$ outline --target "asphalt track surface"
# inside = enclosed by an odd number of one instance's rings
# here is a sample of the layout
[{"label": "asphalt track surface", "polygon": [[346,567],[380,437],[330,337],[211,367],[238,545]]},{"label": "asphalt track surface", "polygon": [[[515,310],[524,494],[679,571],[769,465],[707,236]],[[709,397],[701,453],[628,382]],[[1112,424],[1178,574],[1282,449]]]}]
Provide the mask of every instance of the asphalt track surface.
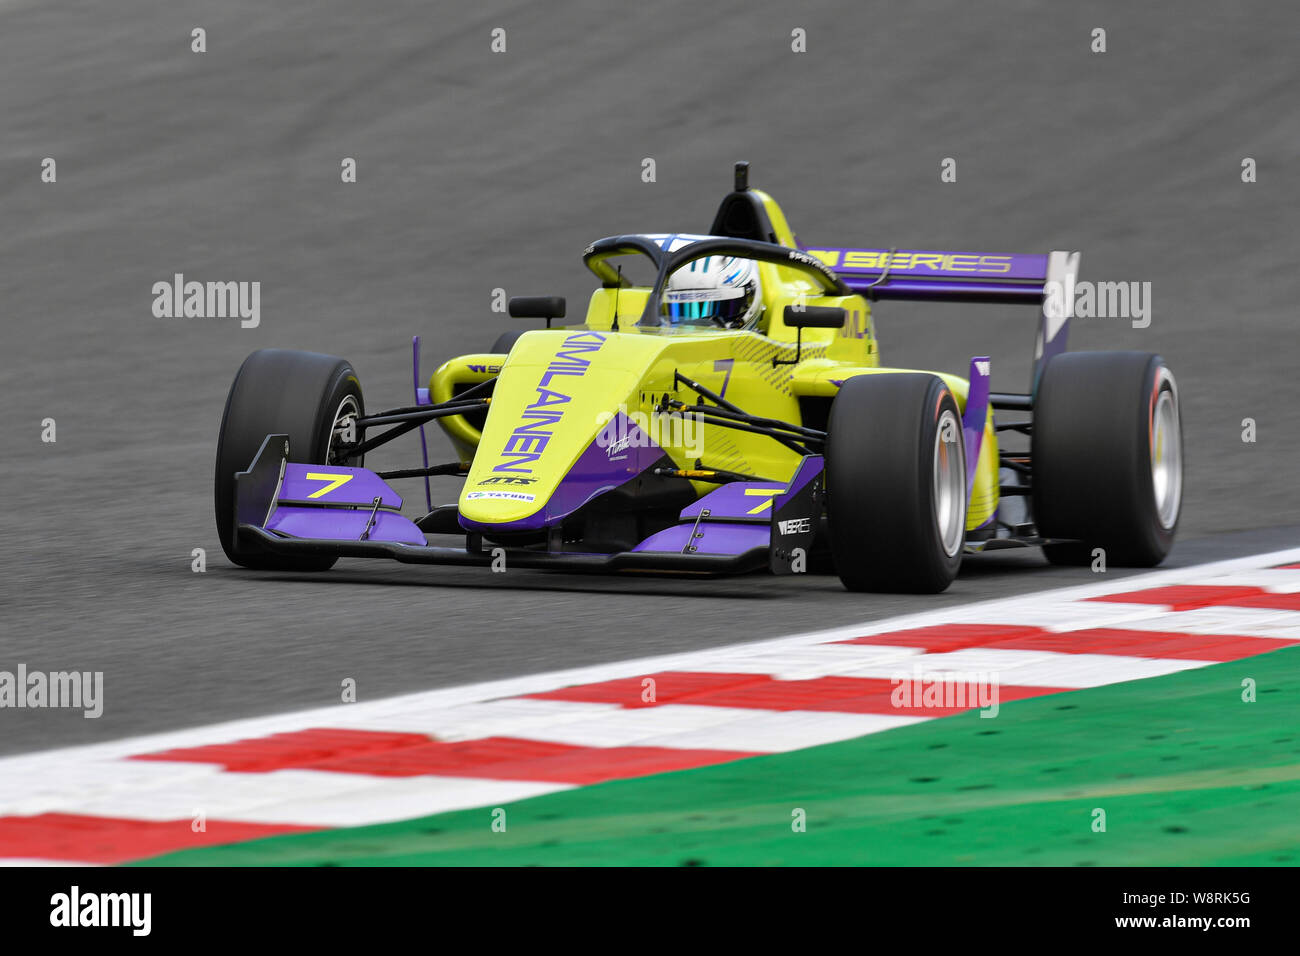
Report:
[{"label": "asphalt track surface", "polygon": [[[1152,282],[1152,324],[1140,330],[1117,318],[1074,322],[1073,348],[1141,348],[1165,355],[1182,389],[1188,463],[1182,529],[1170,567],[1293,545],[1300,541],[1296,230],[1300,11],[1291,4],[980,4],[582,3],[128,2],[0,2],[0,292],[3,478],[0,501],[0,669],[104,671],[106,712],[2,711],[0,753],[23,751],[328,704],[351,677],[363,699],[570,666],[728,643],[1090,580],[1090,571],[1048,568],[1036,551],[974,557],[942,597],[851,596],[831,577],[710,581],[425,568],[344,560],[327,576],[259,575],[231,567],[220,553],[211,516],[211,461],[224,397],[240,360],[256,347],[298,347],[347,356],[358,368],[371,407],[409,402],[409,336],[426,337],[426,372],[445,356],[484,349],[513,321],[489,310],[491,294],[565,294],[580,313],[592,286],[577,257],[590,239],[626,231],[703,231],[729,184],[732,161],[751,160],[753,183],[775,194],[804,242],[1006,252],[1081,249],[1084,278]],[[1035,318],[1012,308],[882,305],[875,314],[887,363],[963,371],[971,354],[992,354],[995,389],[1026,387]],[[261,281],[261,326],[243,330],[235,320],[154,318],[151,285],[180,272],[190,279]],[[410,444],[372,456],[380,468],[410,462]],[[358,183],[340,183],[341,158],[357,158]],[[44,156],[57,158],[58,183],[39,182]],[[1090,31],[1106,28],[1108,53],[1090,53]],[[189,51],[194,26],[207,29],[208,53]],[[957,183],[940,183],[942,158],[957,159]],[[507,29],[507,52],[489,52],[492,28]],[[1239,180],[1245,156],[1257,159],[1258,183]],[[806,29],[808,53],[790,52],[793,28]],[[190,572],[194,547],[207,549],[207,573]],[[57,420],[57,443],[39,440],[45,417]],[[656,159],[657,182],[641,182],[642,158]],[[1240,441],[1245,417],[1257,420],[1258,442]]]}]

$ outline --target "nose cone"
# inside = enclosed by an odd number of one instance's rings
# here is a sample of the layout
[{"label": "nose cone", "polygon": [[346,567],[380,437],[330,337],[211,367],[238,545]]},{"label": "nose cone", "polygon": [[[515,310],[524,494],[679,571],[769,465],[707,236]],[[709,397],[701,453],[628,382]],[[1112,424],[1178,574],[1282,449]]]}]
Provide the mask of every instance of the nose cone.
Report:
[{"label": "nose cone", "polygon": [[634,477],[645,465],[650,448],[646,442],[629,449],[631,443],[611,442],[606,436],[619,433],[607,424],[637,399],[647,357],[636,336],[581,330],[531,332],[516,343],[497,381],[483,435],[458,503],[462,527],[484,533],[535,530],[555,523],[593,497]]}]

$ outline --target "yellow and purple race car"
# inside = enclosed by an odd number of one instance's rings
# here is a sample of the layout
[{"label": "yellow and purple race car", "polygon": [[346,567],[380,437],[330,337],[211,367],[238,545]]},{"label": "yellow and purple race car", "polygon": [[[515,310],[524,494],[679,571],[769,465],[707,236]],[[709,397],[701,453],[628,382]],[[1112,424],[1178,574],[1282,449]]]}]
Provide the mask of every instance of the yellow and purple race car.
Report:
[{"label": "yellow and purple race car", "polygon": [[[509,313],[546,322],[546,328],[505,334],[491,352],[448,359],[424,382],[414,338],[414,404],[367,412],[358,376],[344,359],[309,352],[261,349],[246,358],[229,392],[218,441],[214,503],[221,544],[232,562],[253,569],[319,571],[343,557],[383,557],[405,562],[571,570],[736,573],[765,569],[781,575],[830,566],[850,590],[938,592],[950,585],[966,552],[1039,545],[1053,563],[1088,564],[1102,548],[1110,564],[1148,566],[1161,562],[1173,540],[1181,506],[1182,442],[1176,381],[1158,354],[1065,351],[1076,253],[990,255],[874,248],[815,248],[799,243],[774,199],[750,186],[743,162],[707,234],[629,234],[597,240],[582,255],[598,282],[581,324],[551,327],[567,313],[562,297],[511,298]],[[967,376],[883,367],[870,304],[899,299],[1033,305],[1039,314],[1033,380],[1027,393],[991,392],[989,358],[972,357]],[[413,431],[423,453],[421,466],[378,473],[363,466],[368,451]],[[430,465],[424,426],[436,421],[450,440],[456,460]],[[458,502],[434,507],[427,480],[434,475],[464,476]],[[406,515],[392,481],[424,479],[423,513]]]}]

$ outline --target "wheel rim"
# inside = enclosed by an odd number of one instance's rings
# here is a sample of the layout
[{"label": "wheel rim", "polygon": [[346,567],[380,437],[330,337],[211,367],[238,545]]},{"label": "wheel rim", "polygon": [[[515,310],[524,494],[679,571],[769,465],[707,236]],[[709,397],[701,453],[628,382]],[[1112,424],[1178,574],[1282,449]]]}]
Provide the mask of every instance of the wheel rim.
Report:
[{"label": "wheel rim", "polygon": [[964,456],[961,446],[961,429],[952,410],[945,410],[939,421],[935,439],[933,473],[933,500],[937,531],[944,551],[950,557],[956,554],[962,544],[965,529],[966,475]]},{"label": "wheel rim", "polygon": [[326,451],[326,463],[349,466],[361,464],[360,459],[351,458],[344,460],[337,460],[336,449],[348,443],[344,440],[344,433],[349,424],[349,419],[355,420],[360,414],[360,408],[355,396],[346,394],[340,402],[334,415]]},{"label": "wheel rim", "polygon": [[1170,387],[1159,387],[1152,414],[1150,463],[1156,514],[1162,528],[1168,530],[1172,528],[1178,516],[1181,498],[1182,470],[1181,434],[1174,391],[1170,381]]}]

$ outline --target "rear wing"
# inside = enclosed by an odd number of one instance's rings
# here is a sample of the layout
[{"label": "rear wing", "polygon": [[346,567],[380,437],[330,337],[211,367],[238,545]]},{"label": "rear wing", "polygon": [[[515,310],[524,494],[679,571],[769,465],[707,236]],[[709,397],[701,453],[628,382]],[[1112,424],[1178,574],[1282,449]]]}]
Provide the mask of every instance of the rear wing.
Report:
[{"label": "rear wing", "polygon": [[833,269],[849,288],[871,300],[896,300],[1038,305],[1040,315],[1031,394],[1036,390],[1041,370],[1049,358],[1065,350],[1080,255],[1057,250],[1046,254],[987,254],[888,249],[811,248],[800,244],[801,248]]}]

